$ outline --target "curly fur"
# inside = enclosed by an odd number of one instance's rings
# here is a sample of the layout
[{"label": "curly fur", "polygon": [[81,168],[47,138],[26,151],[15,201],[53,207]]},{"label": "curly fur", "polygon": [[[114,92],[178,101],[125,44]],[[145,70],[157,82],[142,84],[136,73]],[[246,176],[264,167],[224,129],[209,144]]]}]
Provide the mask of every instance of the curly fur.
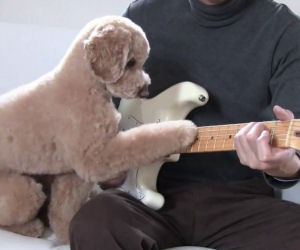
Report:
[{"label": "curly fur", "polygon": [[194,141],[196,134],[196,127],[189,121],[178,121],[144,125],[125,132],[118,132],[119,115],[112,102],[112,96],[123,98],[132,98],[145,95],[150,79],[142,69],[149,52],[149,44],[142,29],[124,17],[105,17],[94,20],[87,24],[79,34],[58,66],[52,71],[33,82],[23,86],[0,97],[0,225],[5,229],[31,236],[38,236],[43,232],[41,222],[35,218],[46,197],[40,187],[31,177],[23,175],[44,175],[48,174],[56,176],[51,185],[51,193],[49,209],[49,222],[61,242],[67,243],[69,222],[81,205],[88,199],[92,186],[91,182],[97,182],[113,178],[123,171],[151,163],[159,158],[181,150]]}]

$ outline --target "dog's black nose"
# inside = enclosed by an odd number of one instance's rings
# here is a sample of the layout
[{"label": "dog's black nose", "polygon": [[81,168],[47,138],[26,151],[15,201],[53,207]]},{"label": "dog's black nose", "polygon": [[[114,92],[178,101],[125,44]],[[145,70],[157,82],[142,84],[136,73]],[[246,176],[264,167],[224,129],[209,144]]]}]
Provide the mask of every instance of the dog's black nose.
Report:
[{"label": "dog's black nose", "polygon": [[144,97],[148,97],[149,96],[148,85],[143,86],[140,90],[139,89],[138,96],[142,98]]}]

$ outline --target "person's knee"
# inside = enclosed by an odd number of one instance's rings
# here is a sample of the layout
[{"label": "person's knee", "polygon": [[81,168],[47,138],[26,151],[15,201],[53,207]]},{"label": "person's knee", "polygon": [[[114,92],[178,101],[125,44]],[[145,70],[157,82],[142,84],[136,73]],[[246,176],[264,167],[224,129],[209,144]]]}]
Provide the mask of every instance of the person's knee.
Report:
[{"label": "person's knee", "polygon": [[122,197],[110,192],[104,192],[99,195],[90,201],[81,208],[73,218],[70,225],[70,233],[71,239],[75,237],[81,238],[86,236],[91,237],[92,234],[96,234],[98,238],[99,237],[110,230],[111,226],[116,223],[124,217],[124,213],[126,209],[124,209],[125,204],[122,199]]}]

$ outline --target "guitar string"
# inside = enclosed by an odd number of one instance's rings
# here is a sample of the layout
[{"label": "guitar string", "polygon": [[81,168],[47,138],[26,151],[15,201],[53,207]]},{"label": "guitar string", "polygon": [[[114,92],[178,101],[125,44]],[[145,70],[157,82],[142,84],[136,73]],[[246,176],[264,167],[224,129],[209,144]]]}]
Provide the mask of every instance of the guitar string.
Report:
[{"label": "guitar string", "polygon": [[[275,124],[278,125],[274,127],[277,127],[279,125],[285,125],[290,126],[291,122],[293,126],[297,124],[298,126],[295,127],[299,128],[300,126],[300,118],[299,120],[283,121],[263,122],[259,122],[265,124],[267,127],[267,125],[271,125]],[[225,124],[217,125],[207,126],[203,126],[203,128],[217,127],[221,127],[240,126],[245,126],[249,124],[250,123],[239,123],[235,124]],[[201,128],[200,126],[199,128]]]},{"label": "guitar string", "polygon": [[[216,132],[218,133],[227,131],[227,132],[232,131],[236,132],[236,133],[240,131],[242,129],[237,129],[237,128],[235,129],[231,128],[233,129],[215,130],[204,130],[198,129],[198,133]],[[277,128],[279,129],[274,128],[276,129],[272,128],[268,128],[267,130],[271,131],[274,130],[276,132],[284,131],[288,130],[288,126],[286,129],[282,128],[283,129]],[[299,130],[292,128],[292,130],[291,128],[292,132],[297,132],[299,131],[300,133],[300,127]]]},{"label": "guitar string", "polygon": [[[209,142],[214,143],[215,141],[219,141],[216,143],[219,143],[224,141],[224,139],[219,139],[221,140],[215,139],[217,140],[211,139],[213,140],[207,140],[206,139],[207,143],[211,143]],[[277,138],[276,140],[276,137],[274,141],[286,141],[286,138],[282,138],[281,140],[281,138]],[[231,139],[229,142],[229,140],[225,140],[225,143],[223,144],[227,144],[231,143]],[[196,140],[193,145],[197,143],[198,143],[199,140]],[[201,140],[201,143],[203,143],[203,140]]]},{"label": "guitar string", "polygon": [[[204,151],[212,150],[216,150],[217,144],[222,142],[222,149],[234,149],[234,144],[231,143],[231,140],[233,140],[233,136],[242,128],[248,124],[232,124],[230,125],[218,125],[202,127],[198,127],[198,138],[190,149],[190,152],[202,150],[200,144],[201,140],[206,140],[206,144],[204,148]],[[283,121],[271,122],[276,126],[267,126],[267,128],[272,135],[272,141],[274,138],[277,142],[281,141],[285,141],[289,138],[287,137],[295,134],[294,130],[299,128],[300,121],[293,120],[293,122],[291,125],[290,121]],[[213,132],[217,132],[217,135],[202,135],[200,134],[211,133]],[[286,132],[291,126],[293,131],[281,134],[277,134],[279,133]],[[197,145],[198,150],[193,149]],[[228,134],[228,132],[235,132],[232,134]],[[225,134],[219,134],[225,131]],[[278,138],[280,137],[286,137],[284,138]],[[212,144],[214,145],[209,145]]]},{"label": "guitar string", "polygon": [[[278,123],[276,124],[290,125],[290,123],[295,124],[296,122],[299,126],[300,124],[300,119],[292,119],[294,120],[284,121],[271,121],[263,122],[265,121],[259,122],[256,123],[262,123],[268,125]],[[251,123],[237,123],[235,124],[223,124],[217,125],[205,126],[203,127],[208,127],[221,126],[219,127],[227,126],[231,126],[246,125]]]},{"label": "guitar string", "polygon": [[[236,130],[234,131],[242,129],[244,127],[239,127],[233,128],[232,125],[226,125],[229,127],[222,129],[218,129],[218,126],[210,127],[199,127],[197,128],[199,132],[200,131],[203,130],[203,132],[216,132],[230,130],[228,131],[232,130]],[[284,127],[280,126],[282,127],[278,127],[274,126],[276,127],[268,127],[266,128],[270,130],[273,129],[287,129],[290,127],[288,126]],[[300,125],[299,127],[293,126],[291,127],[293,130],[300,129]]]},{"label": "guitar string", "polygon": [[[224,138],[233,139],[234,135],[235,134],[229,134],[223,135],[217,134],[219,135],[198,135],[198,138],[207,138],[212,140],[216,138]],[[282,137],[286,136],[284,137],[290,136],[295,134],[285,133],[287,134],[274,134],[275,139],[276,138],[278,137]]]},{"label": "guitar string", "polygon": [[[212,139],[207,139],[206,142],[205,147],[203,146],[205,149],[210,149],[210,150],[214,149],[215,150],[217,146],[218,148],[221,146],[216,144],[222,144],[221,148],[225,149],[226,148],[234,148],[234,144],[232,144],[231,140],[233,140],[232,138],[230,141],[226,138],[219,136],[222,138]],[[197,147],[199,152],[201,149],[201,147],[199,142],[202,141],[203,143],[203,136],[200,141],[197,139],[191,147],[191,150],[194,150],[194,147]],[[289,138],[275,138],[275,140],[273,142],[285,141]],[[212,144],[213,142],[213,146]],[[195,151],[197,151],[196,149]],[[205,142],[205,139],[204,140]],[[272,146],[272,143],[271,144]]]},{"label": "guitar string", "polygon": [[[215,130],[204,130],[198,129],[198,131],[196,132],[200,133],[215,132],[219,133],[222,132],[227,132],[234,131],[236,133],[240,131],[241,130],[236,128],[236,129],[231,128],[233,129]],[[279,129],[273,128],[268,128],[268,132],[269,131],[279,132],[288,130],[288,128],[286,129],[281,129],[277,128]],[[292,130],[293,133],[297,132],[297,130],[293,129]],[[300,129],[299,127],[299,131],[300,133]]]},{"label": "guitar string", "polygon": [[210,151],[220,151],[228,149],[233,150],[235,149],[234,145],[231,143],[226,143],[221,146],[221,147],[218,145],[212,145],[207,143],[205,146],[197,147],[197,149],[194,148],[197,146],[197,142],[187,150],[189,151],[187,152],[193,152]]}]

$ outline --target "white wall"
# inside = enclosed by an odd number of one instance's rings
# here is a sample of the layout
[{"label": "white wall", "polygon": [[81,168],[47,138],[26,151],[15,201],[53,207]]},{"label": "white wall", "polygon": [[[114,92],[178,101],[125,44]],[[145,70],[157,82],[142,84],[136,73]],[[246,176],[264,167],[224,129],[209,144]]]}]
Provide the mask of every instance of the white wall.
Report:
[{"label": "white wall", "polygon": [[121,15],[132,0],[64,0],[28,0],[24,1],[16,0],[0,0],[0,93],[5,92],[17,86],[33,80],[52,69],[58,62],[63,55],[73,39],[81,28],[90,20],[96,17],[107,15]]},{"label": "white wall", "polygon": [[300,15],[300,2],[297,0],[275,0],[275,1],[286,4],[288,6],[296,13],[299,15]]},{"label": "white wall", "polygon": [[77,29],[81,27],[90,20],[96,17],[114,14],[121,15],[123,12],[131,1],[132,0],[54,0],[0,0],[0,22],[13,23],[30,24],[35,25],[56,27],[73,28]]},{"label": "white wall", "polygon": [[[88,0],[84,1],[80,0],[28,0],[24,1],[20,0],[0,0],[0,94],[19,85],[31,81],[50,70],[55,66],[81,27],[90,20],[96,17],[112,14],[121,15],[132,0]],[[287,4],[296,12],[300,14],[300,2],[295,0],[278,0]]]},{"label": "white wall", "polygon": [[[133,0],[32,0],[0,0],[0,94],[17,86],[33,80],[52,69],[58,62],[81,27],[91,19],[101,16],[111,14],[121,15],[128,5]],[[293,199],[300,203],[300,184],[294,188],[286,191],[283,193],[285,199]],[[300,14],[300,1],[294,0],[278,0],[289,6],[296,13]]]}]

